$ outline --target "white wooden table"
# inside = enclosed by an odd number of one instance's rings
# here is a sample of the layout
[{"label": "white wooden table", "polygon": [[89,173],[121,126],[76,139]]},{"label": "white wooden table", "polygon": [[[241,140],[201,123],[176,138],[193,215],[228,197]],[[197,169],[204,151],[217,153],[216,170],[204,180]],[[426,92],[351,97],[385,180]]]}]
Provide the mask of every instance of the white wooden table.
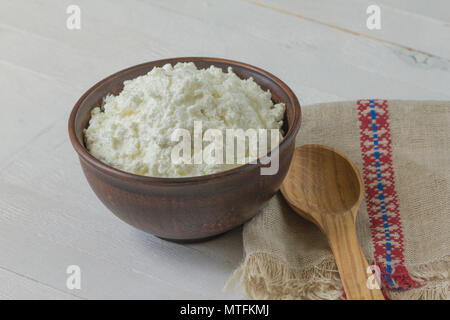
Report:
[{"label": "white wooden table", "polygon": [[[67,121],[70,110],[81,94],[93,84],[108,75],[129,66],[156,59],[180,56],[213,56],[239,60],[264,68],[280,77],[296,92],[302,104],[373,97],[450,100],[450,2],[446,0],[378,0],[374,1],[356,0],[339,1],[329,0],[170,1],[142,0],[81,0],[59,1],[0,0],[0,236],[0,298],[92,299],[101,298],[243,298],[239,288],[222,293],[223,284],[243,258],[241,230],[236,230],[210,242],[186,245],[170,243],[136,230],[120,221],[104,207],[89,188],[68,139]],[[381,30],[368,30],[366,8],[375,3],[381,7]],[[81,8],[81,30],[68,30],[66,9],[72,3]],[[81,267],[81,289],[68,290],[66,269],[70,264]]]}]

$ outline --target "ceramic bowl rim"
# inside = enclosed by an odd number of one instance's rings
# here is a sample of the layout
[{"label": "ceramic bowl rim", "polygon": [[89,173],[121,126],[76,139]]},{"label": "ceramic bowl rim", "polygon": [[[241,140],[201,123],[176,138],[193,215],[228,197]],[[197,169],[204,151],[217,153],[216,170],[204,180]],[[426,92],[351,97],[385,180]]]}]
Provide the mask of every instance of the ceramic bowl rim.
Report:
[{"label": "ceramic bowl rim", "polygon": [[155,184],[165,184],[170,185],[199,183],[213,180],[232,175],[236,175],[261,166],[260,160],[263,161],[269,157],[271,153],[259,158],[257,163],[249,163],[227,170],[211,174],[191,177],[158,177],[144,176],[131,173],[115,168],[97,159],[89,153],[85,146],[78,141],[75,123],[80,107],[86,98],[99,87],[104,84],[122,74],[130,71],[140,69],[152,64],[161,64],[169,63],[174,64],[178,62],[204,62],[213,64],[215,62],[249,69],[259,74],[277,84],[288,96],[293,108],[293,121],[279,145],[280,155],[296,136],[300,127],[301,121],[301,109],[300,104],[296,96],[290,88],[282,81],[272,74],[260,68],[244,63],[232,60],[219,58],[203,57],[178,57],[174,58],[156,60],[136,65],[119,71],[113,74],[108,76],[94,85],[83,94],[76,103],[71,112],[68,123],[68,129],[71,142],[75,150],[80,157],[91,166],[105,174],[123,180],[131,182],[137,182]]}]

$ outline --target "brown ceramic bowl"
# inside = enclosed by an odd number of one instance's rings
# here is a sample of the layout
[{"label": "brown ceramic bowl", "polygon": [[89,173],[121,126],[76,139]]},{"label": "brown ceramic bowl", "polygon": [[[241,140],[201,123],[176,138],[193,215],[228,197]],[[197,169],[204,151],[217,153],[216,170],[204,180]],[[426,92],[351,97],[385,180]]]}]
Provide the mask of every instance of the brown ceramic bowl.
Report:
[{"label": "brown ceramic bowl", "polygon": [[[74,107],[69,120],[69,133],[72,144],[79,156],[81,166],[90,185],[101,201],[119,218],[135,227],[160,237],[173,240],[194,240],[208,238],[230,230],[242,224],[254,216],[258,211],[274,194],[279,188],[287,172],[293,154],[295,137],[300,127],[301,113],[299,102],[290,88],[275,76],[263,70],[247,64],[223,59],[213,58],[186,57],[160,60],[142,64],[118,72],[97,83],[80,98]],[[248,164],[222,172],[203,176],[183,178],[160,178],[135,175],[113,168],[90,155],[84,144],[83,131],[87,126],[91,116],[90,111],[101,104],[103,97],[110,93],[117,95],[122,91],[124,81],[146,74],[153,68],[162,66],[167,63],[188,62],[195,62],[197,68],[207,68],[212,65],[226,70],[230,65],[238,76],[244,79],[251,77],[265,90],[270,89],[274,103],[284,102],[286,106],[284,131],[285,135],[279,146],[279,172],[274,175],[260,175],[261,163]]]}]

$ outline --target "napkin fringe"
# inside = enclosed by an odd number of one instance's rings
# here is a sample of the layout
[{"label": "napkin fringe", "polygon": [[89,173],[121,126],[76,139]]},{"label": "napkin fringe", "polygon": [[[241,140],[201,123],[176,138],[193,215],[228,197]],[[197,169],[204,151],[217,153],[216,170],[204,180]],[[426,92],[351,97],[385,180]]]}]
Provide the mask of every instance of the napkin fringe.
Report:
[{"label": "napkin fringe", "polygon": [[390,299],[395,300],[449,300],[448,295],[449,286],[447,285],[443,287],[427,288],[416,288],[408,290],[400,291],[396,291],[390,290],[387,294]]},{"label": "napkin fringe", "polygon": [[404,300],[408,299],[417,300],[449,300],[450,264],[450,255],[442,258],[442,259],[424,264],[408,266],[408,270],[411,277],[419,283],[422,287],[399,291],[400,290],[390,290],[386,292],[388,296],[393,299]]},{"label": "napkin fringe", "polygon": [[233,281],[239,280],[243,287],[247,296],[251,299],[271,299],[275,300],[284,299],[338,299],[342,297],[342,286],[336,265],[333,258],[326,258],[319,263],[311,267],[303,269],[296,269],[289,267],[288,263],[280,260],[269,254],[260,252],[251,254],[232,275],[225,286],[226,289]]},{"label": "napkin fringe", "polygon": [[[250,255],[233,274],[225,285],[225,289],[229,287],[232,282],[239,281],[242,285],[246,294],[250,299],[271,299],[275,300],[286,299],[323,299],[330,300],[342,298],[343,289],[335,262],[333,258],[326,258],[311,267],[302,269],[295,269],[291,267],[284,261],[267,253],[258,252]],[[441,260],[408,267],[411,276],[423,286],[407,290],[385,290],[389,298],[397,300],[409,299],[422,300],[449,299],[449,285],[449,281],[450,256],[446,256]],[[436,287],[431,284],[438,280]]]}]

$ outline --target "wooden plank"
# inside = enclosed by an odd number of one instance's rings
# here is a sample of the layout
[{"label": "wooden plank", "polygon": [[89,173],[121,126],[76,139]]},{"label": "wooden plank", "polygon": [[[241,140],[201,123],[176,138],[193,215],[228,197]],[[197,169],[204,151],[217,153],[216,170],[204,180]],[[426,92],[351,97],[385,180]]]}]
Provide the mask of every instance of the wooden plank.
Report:
[{"label": "wooden plank", "polygon": [[19,299],[21,300],[26,299],[51,300],[55,299],[60,300],[77,300],[81,299],[75,295],[68,294],[54,288],[50,287],[35,280],[24,277],[8,270],[0,269],[0,300],[14,300]]},{"label": "wooden plank", "polygon": [[427,1],[395,0],[377,0],[376,2],[388,7],[394,8],[398,10],[415,14],[424,17],[436,19],[446,23],[446,26],[450,26],[450,3],[446,0],[434,0],[431,2]]},{"label": "wooden plank", "polygon": [[[245,44],[236,42],[233,47],[241,48],[248,56],[246,60],[257,60],[259,64],[277,72],[283,79],[290,80],[289,76],[295,75],[294,84],[299,83],[344,97],[351,92],[355,93],[351,98],[366,96],[402,97],[391,93],[389,87],[398,94],[398,83],[408,83],[409,89],[403,93],[407,96],[414,94],[411,85],[423,86],[424,81],[430,81],[438,86],[442,93],[447,92],[445,83],[449,76],[449,62],[445,59],[435,58],[413,51],[336,30],[275,11],[259,7],[247,2],[239,3],[209,2],[200,10],[194,5],[196,1],[184,1],[178,0],[167,2],[149,1],[179,15],[174,17],[174,21],[180,20],[180,16],[189,16],[207,25],[209,31],[206,35],[203,30],[194,29],[189,31],[193,39],[211,39],[211,32],[216,33],[220,41],[217,47],[235,41],[234,35],[239,34],[238,39],[246,38]],[[139,5],[140,11],[147,12],[151,8],[147,0]],[[323,77],[323,70],[327,70],[327,78]],[[189,29],[187,23],[183,22],[184,29]],[[235,24],[236,20],[246,22],[241,24]],[[286,30],[299,30],[295,32],[286,32]],[[224,34],[232,35],[225,39]],[[429,97],[430,92],[421,98]],[[342,82],[342,77],[347,80]]]},{"label": "wooden plank", "polygon": [[69,86],[38,72],[0,60],[0,86],[2,89],[2,106],[0,109],[0,119],[4,120],[0,128],[0,137],[7,137],[2,140],[2,148],[0,148],[0,169],[11,159],[14,154],[28,144],[32,143],[35,137],[45,132],[50,124],[63,116],[67,117],[74,102],[79,94]]},{"label": "wooden plank", "polygon": [[[398,46],[449,60],[450,56],[450,48],[442,43],[450,43],[450,31],[449,24],[450,20],[444,21],[393,7],[396,2],[388,1],[375,2],[368,0],[346,0],[345,6],[342,2],[330,0],[315,1],[301,0],[286,0],[282,1],[270,0],[244,0],[255,5],[316,23],[345,32],[355,34],[389,44]],[[368,30],[366,23],[368,15],[366,11],[369,6],[375,4],[379,5],[381,12],[381,30]],[[450,4],[447,0],[446,4],[439,3],[444,12],[450,12]],[[416,9],[425,6],[431,7],[429,3],[424,2],[421,6],[416,3]],[[402,4],[403,8],[411,6],[409,0],[407,4]]]},{"label": "wooden plank", "polygon": [[[175,6],[169,10],[138,2],[134,6],[137,12],[123,13],[121,3],[108,2],[109,6],[104,6],[102,14],[96,13],[101,5],[94,6],[93,2],[79,4],[84,8],[85,16],[94,15],[98,20],[89,21],[94,30],[101,30],[102,26],[108,24],[112,17],[120,15],[121,19],[113,25],[109,25],[110,32],[121,39],[129,39],[128,34],[132,33],[134,38],[130,46],[125,46],[128,50],[132,63],[146,61],[132,58],[142,47],[136,48],[151,39],[152,43],[151,50],[159,51],[158,44],[170,40],[173,50],[171,55],[209,55],[224,56],[224,52],[237,52],[227,56],[252,62],[272,70],[288,81],[290,76],[294,78],[292,82],[305,91],[312,87],[315,92],[318,88],[331,98],[353,98],[370,95],[365,89],[370,88],[371,96],[400,97],[391,93],[396,90],[394,81],[423,84],[424,73],[427,81],[432,81],[432,89],[443,93],[447,91],[444,85],[448,72],[448,63],[394,47],[390,47],[365,39],[335,31],[290,17],[245,3],[237,3],[230,7],[220,2],[197,11],[188,1],[179,3],[172,1],[162,3],[166,6]],[[94,42],[98,44],[96,52],[104,52],[112,46],[101,41],[107,37],[100,33],[84,37],[90,39],[77,42],[80,37],[73,32],[58,32],[58,42],[68,42],[67,47],[76,48],[72,55],[79,61],[81,48],[88,48],[90,60],[89,67],[93,70],[106,69],[105,65],[118,65],[113,50],[99,60],[99,68],[92,61],[92,47]],[[67,70],[71,65],[76,66],[83,62],[53,66],[58,72],[69,71],[77,81],[86,81],[87,76],[83,69]],[[416,94],[417,98],[428,98],[432,92],[420,94],[421,90],[409,86],[401,91],[405,94]],[[232,16],[244,22],[248,12],[252,12],[252,24],[237,26],[227,17]],[[60,21],[49,20],[47,36],[52,36],[56,30],[61,29]],[[348,84],[339,80],[345,75],[354,87],[351,95],[341,93],[350,91]],[[231,37],[224,42],[220,35],[236,33],[240,32],[239,37]],[[330,71],[325,79],[320,76],[319,68]],[[58,15],[58,10],[52,6],[48,8],[52,16]],[[277,29],[265,22],[272,20],[277,21]],[[299,33],[286,33],[281,30],[298,29]],[[300,96],[304,103],[318,102]],[[295,73],[291,65],[299,65],[300,70]],[[61,56],[57,56],[56,62],[66,62]],[[151,28],[147,28],[149,21],[154,22]],[[205,39],[211,44],[205,49]],[[241,50],[251,45],[253,50]],[[165,36],[166,32],[172,35],[169,40]],[[274,44],[269,48],[266,41],[270,41]],[[64,52],[64,56],[71,56],[70,52]],[[171,24],[166,24],[167,19],[172,20]],[[35,66],[43,69],[49,66]],[[193,17],[185,16],[194,14],[198,15]],[[424,69],[436,72],[424,72]],[[277,56],[284,56],[280,61]]]}]

